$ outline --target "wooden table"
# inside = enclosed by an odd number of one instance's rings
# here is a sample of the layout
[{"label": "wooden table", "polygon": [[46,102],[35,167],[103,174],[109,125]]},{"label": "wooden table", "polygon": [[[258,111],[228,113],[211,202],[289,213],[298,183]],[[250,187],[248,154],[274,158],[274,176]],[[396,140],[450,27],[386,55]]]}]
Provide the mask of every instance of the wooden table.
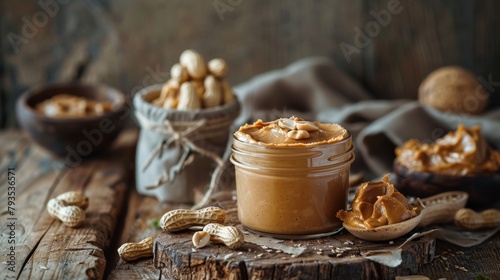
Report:
[{"label": "wooden table", "polygon": [[[107,153],[86,160],[79,166],[73,169],[64,169],[58,161],[36,146],[20,131],[4,131],[0,133],[0,167],[1,205],[0,266],[0,279],[17,278],[22,279],[152,279],[165,278],[165,274],[160,275],[160,270],[154,267],[152,258],[129,263],[125,262],[118,257],[116,249],[125,242],[135,242],[161,231],[152,227],[152,222],[168,210],[190,206],[161,203],[152,197],[146,197],[136,193],[134,183],[134,154],[137,137],[137,129],[130,129],[123,132],[118,140]],[[500,233],[480,245],[472,248],[463,248],[437,240],[433,261],[421,266],[414,271],[399,271],[400,275],[418,274],[427,276],[432,279],[473,279],[478,275],[483,275],[493,279],[500,279]],[[82,227],[74,229],[68,228],[50,217],[44,208],[49,199],[68,190],[80,190],[90,197],[90,204],[87,210],[87,219]],[[8,168],[15,173],[15,192],[8,193]],[[8,209],[7,200],[15,195],[15,203]],[[15,239],[15,248],[11,243]],[[299,255],[297,262],[302,261]]]}]

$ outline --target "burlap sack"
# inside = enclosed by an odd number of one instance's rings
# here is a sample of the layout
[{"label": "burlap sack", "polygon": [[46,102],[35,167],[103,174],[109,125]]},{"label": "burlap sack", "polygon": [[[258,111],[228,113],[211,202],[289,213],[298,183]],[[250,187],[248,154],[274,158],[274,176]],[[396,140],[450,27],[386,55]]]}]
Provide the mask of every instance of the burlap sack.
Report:
[{"label": "burlap sack", "polygon": [[231,125],[241,109],[237,100],[223,106],[199,110],[180,111],[161,108],[150,103],[154,99],[159,96],[162,85],[152,85],[138,92],[134,98],[135,113],[141,129],[137,146],[136,161],[136,182],[138,193],[155,196],[161,201],[189,203],[194,202],[194,190],[207,191],[214,173],[223,169],[227,163],[227,159],[229,155],[228,141],[233,138]]}]

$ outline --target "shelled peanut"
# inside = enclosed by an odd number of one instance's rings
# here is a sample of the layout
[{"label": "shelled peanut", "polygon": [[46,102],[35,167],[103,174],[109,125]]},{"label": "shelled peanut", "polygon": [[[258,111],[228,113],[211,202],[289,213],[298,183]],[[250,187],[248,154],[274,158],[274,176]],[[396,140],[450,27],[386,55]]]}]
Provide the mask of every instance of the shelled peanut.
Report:
[{"label": "shelled peanut", "polygon": [[180,62],[173,65],[170,72],[170,78],[163,86],[159,97],[150,102],[155,105],[168,109],[187,110],[192,110],[204,108],[210,108],[230,103],[235,99],[232,89],[225,79],[228,69],[226,62],[220,58],[213,59],[206,63],[204,59],[200,54],[193,50],[185,50],[180,56]]},{"label": "shelled peanut", "polygon": [[242,232],[237,228],[233,226],[224,226],[219,224],[213,223],[205,225],[202,231],[196,232],[193,236],[192,240],[195,247],[200,248],[208,244],[209,241],[216,243],[221,243],[225,244],[228,248],[232,249],[236,249],[242,246],[244,242],[244,236]]},{"label": "shelled peanut", "polygon": [[209,233],[205,231],[198,231],[193,234],[192,241],[193,245],[197,248],[201,248],[209,244],[211,238],[210,233]]}]

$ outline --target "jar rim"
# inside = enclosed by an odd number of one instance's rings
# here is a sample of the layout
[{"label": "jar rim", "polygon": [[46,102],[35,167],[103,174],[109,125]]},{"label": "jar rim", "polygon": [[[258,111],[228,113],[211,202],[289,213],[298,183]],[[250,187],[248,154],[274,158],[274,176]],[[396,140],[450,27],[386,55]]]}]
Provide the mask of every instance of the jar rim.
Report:
[{"label": "jar rim", "polygon": [[310,166],[306,168],[302,167],[286,167],[282,166],[278,167],[251,165],[244,163],[235,159],[233,153],[230,157],[230,160],[236,167],[255,172],[269,173],[287,171],[287,172],[302,173],[317,173],[334,170],[340,169],[346,166],[348,166],[354,161],[355,157],[354,153],[350,151],[350,157],[346,160],[341,162],[337,162],[327,165],[314,166]]},{"label": "jar rim", "polygon": [[[280,153],[272,154],[273,158],[293,159],[294,158],[315,158],[320,157],[327,153],[322,150],[307,150],[300,153],[296,152],[292,153]],[[257,153],[250,151],[242,149],[235,148],[233,143],[232,148],[233,154],[238,154],[255,158],[265,158],[269,157],[270,153]],[[351,145],[343,151],[330,156],[329,154],[328,159],[338,158],[350,153],[354,153],[354,145]]]},{"label": "jar rim", "polygon": [[339,141],[335,142],[324,142],[302,143],[297,143],[282,145],[274,145],[266,143],[260,142],[255,143],[243,141],[239,139],[233,135],[233,140],[245,146],[257,147],[261,147],[267,149],[274,149],[278,150],[289,149],[304,149],[316,147],[321,147],[331,145],[340,145],[346,143],[344,142],[352,141],[352,136],[350,131],[346,130],[347,133],[345,138]]}]

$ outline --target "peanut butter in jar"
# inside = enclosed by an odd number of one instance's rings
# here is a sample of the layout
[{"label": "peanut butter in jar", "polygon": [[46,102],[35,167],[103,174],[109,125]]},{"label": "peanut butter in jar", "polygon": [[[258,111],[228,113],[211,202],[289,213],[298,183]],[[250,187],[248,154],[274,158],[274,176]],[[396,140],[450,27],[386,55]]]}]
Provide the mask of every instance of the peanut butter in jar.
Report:
[{"label": "peanut butter in jar", "polygon": [[340,209],[345,209],[347,202],[350,163],[354,160],[353,147],[350,133],[339,125],[306,121],[293,117],[289,119],[280,119],[270,122],[259,121],[241,127],[234,135],[232,161],[235,165],[239,220],[248,229],[279,238],[308,238],[332,234],[341,229],[342,225],[336,214]]}]

